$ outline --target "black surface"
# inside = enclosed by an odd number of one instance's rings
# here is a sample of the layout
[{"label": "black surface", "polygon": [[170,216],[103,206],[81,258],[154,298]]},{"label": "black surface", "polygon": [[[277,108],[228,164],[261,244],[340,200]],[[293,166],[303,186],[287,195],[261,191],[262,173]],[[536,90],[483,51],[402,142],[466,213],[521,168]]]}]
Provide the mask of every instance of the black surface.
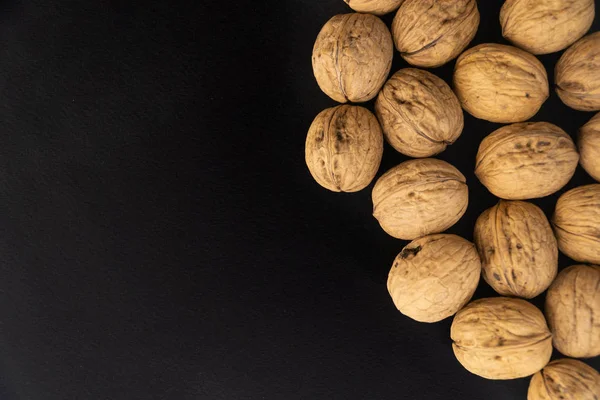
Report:
[{"label": "black surface", "polygon": [[[426,399],[525,399],[529,380],[489,381],[470,374],[453,358],[449,336],[450,319],[433,325],[414,322],[396,311],[384,287],[390,264],[405,243],[385,235],[371,215],[370,188],[355,194],[334,194],[313,182],[304,163],[304,136],[315,114],[335,104],[315,85],[310,62],[313,42],[322,25],[334,14],[349,11],[341,0],[305,0],[234,2],[100,1],[0,1],[0,348],[1,399]],[[467,116],[462,138],[439,157],[456,165],[468,179],[472,199],[466,216],[449,231],[471,238],[476,216],[496,202],[472,174],[479,140],[499,126]],[[553,93],[535,119],[554,122],[573,135],[593,114],[567,109]],[[501,0],[480,2],[482,22],[474,43],[503,42],[497,18]],[[580,169],[562,192],[536,201],[549,216],[560,193],[592,180]],[[387,145],[380,174],[405,159]],[[560,53],[540,57],[551,76]],[[453,63],[432,71],[450,83]],[[494,295],[483,282],[475,297]],[[396,55],[392,72],[407,65]],[[588,363],[600,369],[598,357]],[[562,257],[561,268],[572,262]],[[591,31],[600,29],[598,17]]]}]

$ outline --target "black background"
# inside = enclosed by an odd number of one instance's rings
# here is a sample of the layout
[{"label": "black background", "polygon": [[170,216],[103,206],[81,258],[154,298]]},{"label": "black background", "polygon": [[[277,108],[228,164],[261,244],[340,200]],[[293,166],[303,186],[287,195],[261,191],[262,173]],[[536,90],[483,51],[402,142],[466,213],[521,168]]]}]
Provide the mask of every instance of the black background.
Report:
[{"label": "black background", "polygon": [[[435,324],[416,323],[396,311],[385,288],[388,268],[405,243],[385,235],[371,215],[370,187],[356,194],[335,194],[322,189],[312,180],[304,163],[304,140],[309,125],[319,111],[336,104],[320,91],[313,77],[310,60],[313,42],[322,25],[334,14],[349,12],[342,0],[218,1],[0,1],[0,354],[0,399],[488,399],[525,399],[529,379],[489,381],[470,374],[455,361],[448,336],[451,318]],[[449,231],[471,239],[476,216],[497,202],[473,175],[475,153],[482,138],[500,126],[466,116],[462,137],[439,157],[455,165],[466,175],[471,193],[468,213]],[[572,135],[594,114],[569,110],[554,92],[534,119],[556,123]],[[480,2],[481,24],[474,43],[503,42],[498,21],[501,0]],[[579,168],[574,178],[560,193],[533,201],[551,215],[558,194],[593,180]],[[386,145],[380,174],[406,159]],[[561,52],[540,57],[550,77]],[[453,62],[432,71],[450,83]],[[475,297],[495,295],[483,281]],[[407,65],[396,55],[392,72]],[[600,369],[598,357],[587,362]],[[561,268],[573,262],[562,256]],[[591,31],[600,29],[598,17]],[[543,295],[533,301],[542,306]]]}]

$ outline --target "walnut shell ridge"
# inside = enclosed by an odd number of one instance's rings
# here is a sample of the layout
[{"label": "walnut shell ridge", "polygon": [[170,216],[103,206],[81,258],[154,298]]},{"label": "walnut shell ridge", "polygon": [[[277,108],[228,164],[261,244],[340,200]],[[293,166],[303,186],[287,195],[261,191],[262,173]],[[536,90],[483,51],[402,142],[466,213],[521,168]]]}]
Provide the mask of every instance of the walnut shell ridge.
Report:
[{"label": "walnut shell ridge", "polygon": [[528,390],[528,395],[527,400],[598,400],[598,395],[600,392],[600,374],[593,368],[583,362],[573,359],[563,358],[551,362],[532,377]]},{"label": "walnut shell ridge", "polygon": [[600,113],[598,113],[580,129],[578,139],[578,148],[580,155],[580,164],[589,175],[597,181],[600,181]]},{"label": "walnut shell ridge", "polygon": [[404,1],[405,0],[344,0],[347,5],[357,12],[373,14],[379,16],[384,15],[397,10]]}]

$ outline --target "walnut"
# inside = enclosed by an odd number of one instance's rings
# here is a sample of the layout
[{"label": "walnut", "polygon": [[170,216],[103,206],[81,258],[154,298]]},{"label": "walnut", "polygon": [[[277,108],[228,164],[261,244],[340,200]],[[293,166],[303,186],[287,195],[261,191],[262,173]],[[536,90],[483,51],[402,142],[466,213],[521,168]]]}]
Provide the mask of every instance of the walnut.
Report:
[{"label": "walnut", "polygon": [[527,122],[514,124],[502,127],[490,134],[481,142],[476,158],[475,174],[491,193],[501,198],[515,200],[543,197],[552,194],[567,184],[575,172],[579,157],[574,143],[570,136],[560,128],[555,125],[545,122]]},{"label": "walnut", "polygon": [[594,0],[506,0],[500,11],[500,20],[503,36],[517,46],[522,48],[533,54],[546,54],[563,50],[582,37],[591,27],[595,13]]},{"label": "walnut", "polygon": [[352,13],[334,16],[324,25],[317,38],[313,49],[312,62],[314,74],[321,89],[334,100],[343,103],[348,101],[355,102],[365,102],[375,97],[385,81],[390,71],[393,54],[393,44],[390,32],[384,23],[378,18],[369,14]]},{"label": "walnut", "polygon": [[484,211],[477,220],[474,232],[474,240],[482,260],[483,278],[495,291],[502,295],[532,298],[540,294],[549,287],[556,276],[558,265],[558,247],[551,226],[542,210],[535,205],[527,202],[500,200],[498,204]]},{"label": "walnut", "polygon": [[456,223],[465,212],[468,204],[468,189],[465,178],[461,172],[451,165],[443,161],[435,159],[420,159],[406,161],[388,171],[377,180],[372,193],[373,205],[373,214],[384,230],[393,237],[409,240],[429,234],[442,232]]},{"label": "walnut", "polygon": [[552,354],[552,336],[541,311],[525,300],[503,297],[479,299],[469,304],[455,315],[451,328],[451,335],[454,353],[460,363],[471,373],[490,379],[514,379],[534,374],[547,364]]},{"label": "walnut", "polygon": [[530,54],[515,47],[497,44],[481,44],[466,51],[457,60],[453,77],[455,91],[464,109],[475,117],[493,122],[504,123],[510,123],[524,121],[536,114],[549,95],[549,89],[546,71],[540,61]]},{"label": "walnut", "polygon": [[463,128],[463,113],[458,100],[448,85],[441,79],[427,71],[410,68],[405,68],[395,73],[387,82],[379,94],[375,106],[375,110],[387,140],[397,151],[412,157],[427,157],[440,153],[460,136]]},{"label": "walnut", "polygon": [[598,113],[579,130],[578,146],[580,157],[580,163],[586,172],[597,181],[600,181],[600,113]]},{"label": "walnut", "polygon": [[419,238],[406,246],[396,258],[388,276],[387,287],[395,305],[401,313],[417,321],[424,322],[437,322],[453,315],[471,299],[478,285],[481,269],[480,259],[472,243],[456,235],[444,234],[436,234]]},{"label": "walnut", "polygon": [[563,358],[551,362],[540,371],[535,374],[531,379],[528,391],[528,400],[598,400],[598,394],[600,394],[600,374],[595,369],[580,361],[572,359]]},{"label": "walnut", "polygon": [[424,0],[406,0],[397,12],[392,25],[392,31],[396,47],[406,61],[410,64],[423,67],[438,67],[457,57],[473,39],[479,26],[480,17],[476,0],[456,0],[452,1]]},{"label": "walnut", "polygon": [[370,184],[378,170],[383,152],[383,136],[376,118],[369,110],[358,106],[343,105],[326,109],[317,115],[309,130],[306,141],[306,162],[311,174],[320,185],[330,190],[338,192],[354,192],[362,189]]},{"label": "walnut", "polygon": [[600,267],[593,265],[573,265],[561,271],[547,292],[545,309],[548,322],[553,334],[554,347],[563,354],[570,357],[582,358],[593,357],[600,355]]},{"label": "walnut", "polygon": [[387,14],[398,9],[405,0],[344,0],[352,9],[358,12],[367,13],[377,15],[382,15]]}]

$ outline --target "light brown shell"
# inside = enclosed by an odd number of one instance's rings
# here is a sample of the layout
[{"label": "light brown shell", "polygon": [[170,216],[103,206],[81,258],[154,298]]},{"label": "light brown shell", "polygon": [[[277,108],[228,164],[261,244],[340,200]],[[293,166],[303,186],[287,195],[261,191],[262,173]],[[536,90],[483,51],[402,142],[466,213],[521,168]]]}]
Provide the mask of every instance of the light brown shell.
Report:
[{"label": "light brown shell", "polygon": [[335,192],[355,192],[368,186],[375,176],[379,167],[383,152],[383,136],[376,118],[370,111],[363,107],[347,105],[333,107],[320,112],[310,126],[306,140],[305,159],[311,174],[320,185]]},{"label": "light brown shell", "polygon": [[531,375],[542,369],[549,362],[552,352],[552,337],[541,311],[525,300],[503,297],[475,300],[456,314],[451,327],[451,335],[454,353],[458,360],[468,371],[479,376],[490,379],[514,379]]},{"label": "light brown shell", "polygon": [[580,358],[594,357],[600,355],[600,267],[593,265],[573,265],[561,271],[547,292],[545,310],[549,325],[552,331],[554,347],[566,356]]},{"label": "light brown shell", "polygon": [[502,295],[532,298],[540,294],[549,287],[556,276],[558,265],[558,248],[551,226],[542,210],[534,204],[520,201],[510,201],[500,200],[498,204],[484,211],[477,220],[474,232],[474,240],[481,257],[484,279],[495,291]]},{"label": "light brown shell", "polygon": [[344,0],[352,9],[358,12],[371,14],[378,15],[382,15],[387,14],[398,9],[405,0]]},{"label": "light brown shell", "polygon": [[470,300],[477,287],[481,271],[481,263],[474,244],[456,235],[444,234],[437,234],[419,238],[408,244],[396,258],[388,276],[387,287],[395,305],[401,313],[417,321],[430,323],[440,321],[454,314]]},{"label": "light brown shell", "polygon": [[582,37],[591,27],[595,14],[594,0],[506,0],[500,11],[500,21],[503,36],[517,46],[522,48],[533,54],[546,54],[563,50]]},{"label": "light brown shell", "polygon": [[551,362],[539,372],[534,375],[531,380],[529,386],[527,400],[598,400],[598,394],[600,394],[600,374],[593,368],[583,362],[572,359],[563,358]]},{"label": "light brown shell", "polygon": [[493,122],[508,123],[525,121],[536,114],[549,95],[549,89],[546,71],[540,61],[530,54],[515,47],[497,44],[481,44],[466,51],[458,58],[455,68],[453,80],[456,94],[464,109],[475,117]]},{"label": "light brown shell", "polygon": [[479,26],[480,17],[476,0],[406,0],[397,12],[392,25],[392,31],[396,47],[406,61],[410,64],[423,67],[438,67],[457,57],[473,39]]},{"label": "light brown shell", "polygon": [[398,71],[387,81],[377,98],[375,105],[376,114],[381,124],[386,139],[397,151],[412,157],[427,157],[440,153],[460,136],[464,125],[463,112],[457,98],[447,84],[441,79],[427,71],[411,68],[406,68]]},{"label": "light brown shell", "polygon": [[352,13],[334,16],[326,23],[320,32],[314,45],[312,59],[313,71],[320,88],[333,99],[342,103],[349,101],[354,102],[365,102],[375,97],[387,78],[391,67],[393,52],[393,44],[390,32],[384,23],[378,18],[369,14]]},{"label": "light brown shell", "polygon": [[555,77],[556,91],[562,101],[568,106],[574,109],[582,111],[600,111],[600,31],[586,36],[579,40],[563,53],[555,68]]},{"label": "light brown shell", "polygon": [[373,215],[388,234],[394,237],[407,240],[411,240],[429,234],[442,232],[456,223],[466,211],[468,204],[468,189],[465,178],[461,172],[451,165],[443,161],[429,158],[406,161],[388,171],[377,180],[372,193],[373,207]]},{"label": "light brown shell", "polygon": [[538,198],[552,194],[567,184],[575,172],[579,158],[574,142],[569,135],[557,126],[546,122],[529,122],[513,124],[500,128],[484,138],[480,145],[476,158],[475,174],[491,193],[503,199],[516,200]]},{"label": "light brown shell", "polygon": [[579,130],[578,147],[580,155],[580,163],[586,172],[597,181],[600,181],[600,113],[598,113]]}]

